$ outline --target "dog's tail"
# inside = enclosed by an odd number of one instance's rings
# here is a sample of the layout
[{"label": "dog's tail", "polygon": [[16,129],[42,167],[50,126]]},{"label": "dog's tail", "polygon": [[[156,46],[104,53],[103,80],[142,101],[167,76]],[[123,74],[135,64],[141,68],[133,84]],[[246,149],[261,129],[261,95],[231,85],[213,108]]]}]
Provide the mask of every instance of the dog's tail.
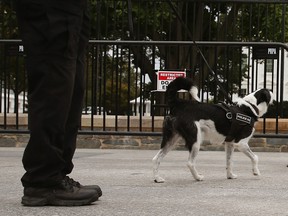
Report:
[{"label": "dog's tail", "polygon": [[199,102],[200,102],[200,100],[198,96],[198,89],[194,83],[191,79],[182,77],[179,77],[175,79],[167,86],[166,96],[167,102],[169,107],[171,107],[179,100],[177,96],[177,92],[180,90],[188,90],[191,95],[193,99]]}]

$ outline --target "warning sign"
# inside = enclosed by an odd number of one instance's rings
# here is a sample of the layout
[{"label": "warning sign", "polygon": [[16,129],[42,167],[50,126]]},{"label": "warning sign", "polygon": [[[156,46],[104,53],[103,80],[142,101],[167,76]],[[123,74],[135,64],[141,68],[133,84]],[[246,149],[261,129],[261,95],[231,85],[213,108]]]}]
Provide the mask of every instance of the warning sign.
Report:
[{"label": "warning sign", "polygon": [[165,91],[170,82],[178,77],[186,77],[186,72],[184,71],[158,71],[157,74],[157,90],[163,90]]}]

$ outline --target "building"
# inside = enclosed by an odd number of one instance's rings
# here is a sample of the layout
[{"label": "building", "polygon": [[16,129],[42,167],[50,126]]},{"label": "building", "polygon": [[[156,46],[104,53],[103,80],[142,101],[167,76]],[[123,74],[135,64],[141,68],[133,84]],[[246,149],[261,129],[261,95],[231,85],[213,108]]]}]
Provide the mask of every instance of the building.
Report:
[{"label": "building", "polygon": [[[13,91],[11,90],[9,90],[1,89],[1,108],[0,113],[4,113],[6,110],[6,113],[15,113],[15,95]],[[21,113],[27,112],[27,96],[24,97],[24,93],[22,91],[16,98],[18,101],[18,112]]]}]

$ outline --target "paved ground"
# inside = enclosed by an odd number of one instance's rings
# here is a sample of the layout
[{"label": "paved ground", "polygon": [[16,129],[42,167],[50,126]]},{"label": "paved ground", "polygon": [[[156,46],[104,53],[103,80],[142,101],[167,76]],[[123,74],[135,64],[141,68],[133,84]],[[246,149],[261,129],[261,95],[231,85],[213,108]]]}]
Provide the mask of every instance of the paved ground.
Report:
[{"label": "paved ground", "polygon": [[71,177],[80,181],[84,184],[92,184],[97,183],[103,188],[103,195],[99,201],[92,205],[80,207],[24,207],[19,203],[22,195],[22,187],[20,183],[20,179],[24,171],[21,162],[22,148],[0,148],[0,202],[0,216],[72,216],[76,215],[87,216],[103,215],[108,216],[117,215],[150,216],[191,215],[204,216],[229,215],[270,216],[275,215],[279,216],[288,215],[288,167],[288,153],[257,153],[260,159],[260,169],[262,173],[261,177],[252,176],[250,161],[240,153],[235,153],[235,173],[239,174],[237,180],[227,180],[225,176],[225,157],[224,152],[200,152],[198,160],[198,169],[205,175],[205,179],[202,183],[194,181],[186,166],[186,160],[188,156],[187,151],[172,151],[164,160],[160,167],[160,172],[167,182],[159,185],[153,182],[151,167],[151,160],[157,151],[147,150],[122,150],[78,149],[74,158],[75,168]]}]

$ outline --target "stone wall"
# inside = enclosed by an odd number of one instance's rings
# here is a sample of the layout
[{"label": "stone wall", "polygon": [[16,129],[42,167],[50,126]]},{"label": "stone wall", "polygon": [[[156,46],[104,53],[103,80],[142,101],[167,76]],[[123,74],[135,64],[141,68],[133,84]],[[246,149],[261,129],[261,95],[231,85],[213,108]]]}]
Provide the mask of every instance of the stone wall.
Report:
[{"label": "stone wall", "polygon": [[[137,149],[156,150],[160,149],[161,141],[161,137],[139,136],[125,136],[103,135],[79,135],[77,142],[77,148],[88,148],[111,149]],[[288,152],[288,140],[281,140],[282,143],[277,143],[277,139],[272,139],[273,143],[268,145],[266,138],[252,138],[249,143],[252,150],[256,152]],[[0,147],[25,147],[29,139],[29,135],[25,134],[0,134]],[[204,142],[201,146],[201,150],[206,151],[224,151],[224,145],[216,145],[209,143]],[[182,140],[178,145],[176,146],[175,150],[184,150],[186,149]]]},{"label": "stone wall", "polygon": [[[126,136],[104,135],[78,135],[77,148],[90,148],[113,149],[150,149],[152,150],[159,149],[161,144],[161,137],[149,136]],[[251,138],[249,145],[253,151],[288,152],[288,139],[281,139]],[[29,135],[25,134],[0,134],[0,147],[25,147],[29,139]],[[205,143],[202,144],[201,149],[205,151],[212,150],[224,150],[224,145],[215,145],[212,143]],[[142,128],[145,132],[151,130],[151,118],[143,118]],[[139,126],[139,117],[130,119],[131,130],[137,130]],[[271,131],[275,130],[275,121],[273,120],[266,119],[266,130]],[[278,122],[279,130],[287,133],[288,125],[288,120],[283,121]],[[161,131],[161,128],[163,117],[157,117],[155,120],[155,131]],[[115,119],[110,117],[106,121],[106,128],[113,130],[113,124],[115,124]],[[87,116],[82,118],[82,125],[83,129],[88,128],[91,121]],[[101,116],[97,116],[93,121],[98,123],[94,128],[101,127],[103,120]],[[126,119],[122,117],[118,119],[118,125],[119,129],[127,124]],[[263,121],[259,121],[256,126],[257,131],[262,131]],[[177,150],[184,150],[185,148],[182,140],[176,147]],[[27,127],[27,118],[21,117],[22,127]],[[11,119],[6,122],[14,123]]]}]

